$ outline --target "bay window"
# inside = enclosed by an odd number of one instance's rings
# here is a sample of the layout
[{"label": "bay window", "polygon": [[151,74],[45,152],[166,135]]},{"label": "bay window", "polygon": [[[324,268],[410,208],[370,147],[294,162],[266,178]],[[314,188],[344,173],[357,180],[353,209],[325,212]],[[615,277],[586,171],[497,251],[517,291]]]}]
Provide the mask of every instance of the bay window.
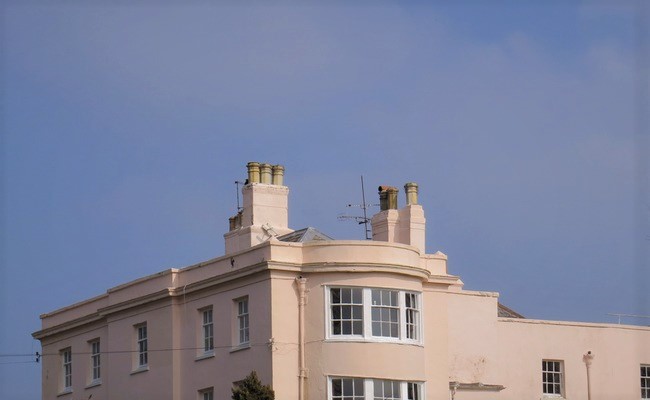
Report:
[{"label": "bay window", "polygon": [[421,339],[420,305],[421,299],[420,293],[392,289],[348,287],[328,287],[326,291],[328,320],[327,339],[364,340],[389,341],[420,343]]},{"label": "bay window", "polygon": [[423,383],[392,380],[360,378],[346,377],[329,377],[328,388],[328,400],[422,400]]}]

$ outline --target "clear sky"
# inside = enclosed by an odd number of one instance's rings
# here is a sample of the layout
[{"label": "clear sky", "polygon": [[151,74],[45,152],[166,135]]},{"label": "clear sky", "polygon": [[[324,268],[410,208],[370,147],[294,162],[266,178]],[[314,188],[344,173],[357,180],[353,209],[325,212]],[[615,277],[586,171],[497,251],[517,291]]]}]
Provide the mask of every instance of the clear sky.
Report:
[{"label": "clear sky", "polygon": [[[650,314],[648,262],[649,231],[647,112],[639,85],[641,51],[636,40],[637,2],[408,2],[248,3],[200,1],[181,2],[125,1],[5,2],[2,6],[0,56],[1,132],[0,354],[29,354],[41,349],[30,334],[40,328],[38,315],[105,292],[110,287],[172,267],[181,267],[224,254],[223,235],[236,208],[235,179],[244,180],[247,161],[262,161],[286,165],[285,183],[290,187],[290,225],[297,229],[311,225],[339,239],[362,239],[364,230],[354,223],[336,220],[339,214],[360,215],[344,205],[361,202],[359,175],[365,176],[368,201],[376,204],[378,184],[402,187],[407,181],[417,181],[427,218],[427,249],[449,255],[449,273],[461,276],[468,289],[501,292],[501,302],[530,318],[615,322],[607,313]],[[23,357],[0,357],[0,399],[40,399],[40,366]]]}]

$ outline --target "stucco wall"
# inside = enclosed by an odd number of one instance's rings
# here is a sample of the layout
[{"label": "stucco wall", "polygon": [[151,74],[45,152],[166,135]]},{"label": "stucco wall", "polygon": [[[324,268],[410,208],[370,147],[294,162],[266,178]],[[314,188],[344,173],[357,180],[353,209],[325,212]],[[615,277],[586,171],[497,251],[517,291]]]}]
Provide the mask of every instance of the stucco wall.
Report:
[{"label": "stucco wall", "polygon": [[[69,332],[51,337],[42,343],[42,387],[43,399],[65,399],[74,397],[87,399],[90,394],[95,398],[106,398],[106,384],[85,388],[91,383],[90,374],[91,369],[90,360],[90,346],[89,341],[99,339],[102,344],[107,343],[108,333],[106,325],[102,322],[85,327],[73,334]],[[72,381],[73,393],[57,397],[63,388],[62,363],[60,351],[68,347],[73,351],[72,360],[73,364],[72,373]],[[102,375],[102,383],[107,381]]]},{"label": "stucco wall", "polygon": [[503,391],[503,399],[520,399],[526,396],[534,398],[541,398],[542,386],[541,359],[563,360],[564,369],[565,394],[567,399],[585,399],[587,391],[586,367],[582,356],[589,350],[594,356],[590,371],[592,390],[592,400],[629,399],[640,399],[640,364],[650,364],[650,329],[646,328],[615,325],[568,323],[548,321],[518,320],[501,319],[497,324],[499,339],[498,345],[502,380],[507,389]]},{"label": "stucco wall", "polygon": [[[225,399],[231,398],[231,389],[234,382],[244,379],[252,370],[256,370],[263,383],[268,384],[272,383],[271,362],[271,349],[268,343],[271,336],[271,282],[267,271],[216,287],[193,293],[185,298],[179,298],[181,337],[181,347],[188,350],[182,352],[179,373],[182,384],[180,400],[198,398],[198,390],[214,386],[214,398]],[[238,334],[236,300],[248,296],[249,317],[250,347],[236,349]],[[204,358],[201,325],[201,310],[212,306],[214,326],[214,356]]]},{"label": "stucco wall", "polygon": [[590,371],[592,400],[630,399],[640,399],[640,364],[650,364],[650,328],[643,327],[520,319],[497,318],[497,296],[489,292],[448,292],[449,308],[449,380],[464,383],[477,383],[502,385],[506,388],[499,392],[458,390],[454,400],[487,399],[519,400],[524,399],[542,399],[542,360],[560,360],[563,364],[563,394],[566,399],[587,400],[587,375],[583,355],[590,350],[595,356]]}]

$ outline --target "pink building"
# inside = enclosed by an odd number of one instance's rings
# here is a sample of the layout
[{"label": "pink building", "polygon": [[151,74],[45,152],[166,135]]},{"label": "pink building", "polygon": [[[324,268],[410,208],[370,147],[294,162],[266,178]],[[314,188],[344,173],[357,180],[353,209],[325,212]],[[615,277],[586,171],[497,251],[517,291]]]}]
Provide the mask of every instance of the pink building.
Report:
[{"label": "pink building", "polygon": [[170,269],[110,289],[100,296],[42,315],[42,329],[33,335],[43,343],[42,378],[43,399],[144,400],[148,399],[193,400],[229,399],[232,386],[255,369],[263,382],[272,385],[278,400],[546,399],[553,398],[604,400],[650,398],[650,327],[529,320],[498,304],[498,293],[463,290],[462,280],[448,272],[446,254],[425,252],[425,218],[416,183],[405,184],[406,206],[398,208],[398,188],[380,187],[381,211],[372,217],[373,241],[334,240],[312,227],[295,231],[288,227],[288,188],[283,185],[284,168],[267,164],[248,163],[248,182],[243,188],[243,210],[230,219],[230,230],[224,235],[226,255],[181,269]]}]

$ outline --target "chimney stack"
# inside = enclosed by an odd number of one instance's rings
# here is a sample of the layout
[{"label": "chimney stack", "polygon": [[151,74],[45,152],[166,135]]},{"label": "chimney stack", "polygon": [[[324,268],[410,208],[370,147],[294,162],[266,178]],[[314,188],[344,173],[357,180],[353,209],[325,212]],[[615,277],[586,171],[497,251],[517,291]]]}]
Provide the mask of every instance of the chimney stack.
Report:
[{"label": "chimney stack", "polygon": [[283,185],[284,167],[280,165],[272,165],[268,163],[247,162],[248,182],[242,187],[243,207],[237,214],[229,219],[229,232],[224,235],[226,246],[226,254],[230,254],[256,245],[268,240],[273,236],[278,236],[294,231],[288,227],[288,198],[289,188]]},{"label": "chimney stack", "polygon": [[418,203],[418,185],[412,181],[404,185],[406,196],[406,206],[398,210],[397,198],[398,194],[398,189],[390,186],[379,186],[380,208],[380,212],[374,215],[371,220],[373,240],[401,243],[417,247],[423,255],[425,252],[425,222],[424,213],[422,208]]}]

